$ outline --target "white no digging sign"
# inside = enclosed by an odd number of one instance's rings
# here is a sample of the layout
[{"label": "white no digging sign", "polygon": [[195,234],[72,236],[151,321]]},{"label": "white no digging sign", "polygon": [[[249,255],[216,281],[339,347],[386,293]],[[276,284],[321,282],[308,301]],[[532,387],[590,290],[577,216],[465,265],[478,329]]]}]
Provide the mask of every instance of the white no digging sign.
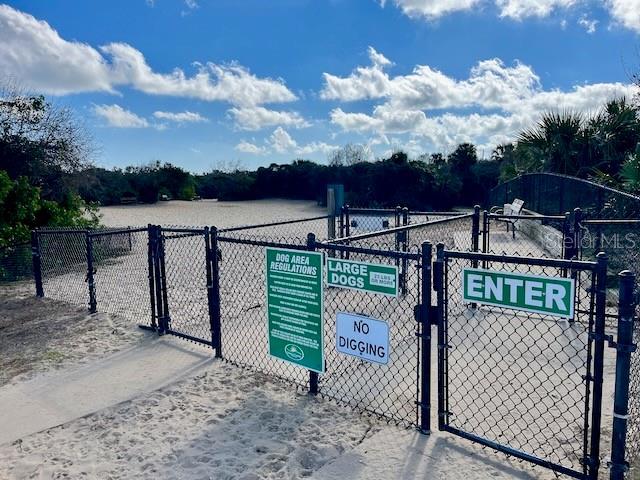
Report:
[{"label": "white no digging sign", "polygon": [[338,352],[365,360],[371,362],[383,364],[387,364],[389,356],[389,327],[387,322],[356,314],[341,312],[337,314],[336,327],[336,347]]}]

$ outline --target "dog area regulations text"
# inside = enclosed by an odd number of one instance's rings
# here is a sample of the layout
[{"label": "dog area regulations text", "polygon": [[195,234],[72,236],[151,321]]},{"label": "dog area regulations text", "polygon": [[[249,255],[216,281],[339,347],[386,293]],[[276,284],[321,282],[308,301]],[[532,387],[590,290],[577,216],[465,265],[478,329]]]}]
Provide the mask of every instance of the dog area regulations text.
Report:
[{"label": "dog area regulations text", "polygon": [[518,310],[572,319],[574,315],[574,302],[575,280],[567,278],[514,273],[473,268],[464,268],[463,273],[462,292],[464,302],[491,305]]},{"label": "dog area regulations text", "polygon": [[323,323],[324,310],[323,301],[323,260],[322,253],[274,248],[266,248],[266,272],[267,312],[269,351],[270,355],[320,373],[324,372]]}]

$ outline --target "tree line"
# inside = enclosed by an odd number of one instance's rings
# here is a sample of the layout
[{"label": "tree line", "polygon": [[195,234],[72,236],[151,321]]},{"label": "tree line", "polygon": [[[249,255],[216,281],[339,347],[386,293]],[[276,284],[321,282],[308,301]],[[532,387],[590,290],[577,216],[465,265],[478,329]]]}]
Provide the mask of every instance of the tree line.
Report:
[{"label": "tree line", "polygon": [[387,207],[402,205],[419,209],[444,209],[483,203],[489,190],[502,181],[530,172],[555,172],[593,180],[640,194],[640,108],[637,101],[611,99],[596,115],[588,116],[570,112],[550,112],[543,115],[538,123],[520,134],[514,142],[498,146],[489,159],[479,159],[474,145],[464,142],[448,154],[434,153],[411,158],[401,150],[372,162],[362,146],[348,145],[332,153],[325,165],[298,158],[287,164],[272,164],[252,171],[216,169],[204,174],[193,174],[173,164],[158,162],[119,169],[105,169],[91,164],[92,144],[90,137],[70,111],[52,104],[42,96],[29,94],[13,87],[0,91],[0,246],[27,238],[30,229],[46,225],[96,226],[99,222],[98,206],[118,204],[127,201],[153,203],[163,199],[191,200],[198,197],[231,200],[282,198],[324,201],[327,183],[344,183],[348,202],[354,206]]}]

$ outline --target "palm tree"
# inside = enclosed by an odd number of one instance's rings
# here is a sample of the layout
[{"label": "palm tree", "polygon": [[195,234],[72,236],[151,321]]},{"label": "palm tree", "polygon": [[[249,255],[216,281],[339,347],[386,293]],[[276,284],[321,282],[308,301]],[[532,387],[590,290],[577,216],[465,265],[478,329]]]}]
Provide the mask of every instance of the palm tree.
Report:
[{"label": "palm tree", "polygon": [[578,176],[584,167],[579,159],[584,150],[584,118],[580,113],[566,112],[545,112],[536,126],[521,133],[518,138],[518,146],[528,150],[535,156],[541,158],[546,171]]}]

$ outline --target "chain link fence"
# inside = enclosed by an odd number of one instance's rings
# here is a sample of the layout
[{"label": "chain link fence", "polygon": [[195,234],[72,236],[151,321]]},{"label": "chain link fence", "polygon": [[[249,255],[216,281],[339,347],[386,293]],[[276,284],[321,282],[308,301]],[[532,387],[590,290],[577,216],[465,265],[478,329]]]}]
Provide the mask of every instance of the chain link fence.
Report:
[{"label": "chain link fence", "polygon": [[[472,266],[473,261],[466,258],[445,258],[443,287],[445,319],[439,342],[443,367],[441,408],[446,426],[456,432],[465,432],[498,445],[535,457],[551,468],[568,473],[572,471],[586,474],[590,449],[592,399],[594,311],[592,299],[595,275],[588,269],[576,276],[575,322],[551,316],[490,306],[477,307],[464,301],[461,294],[463,269]],[[494,261],[483,266],[503,272],[563,277],[566,273],[561,267]]]},{"label": "chain link fence", "polygon": [[562,215],[580,207],[588,217],[605,219],[617,219],[640,218],[640,198],[630,194],[589,181],[573,177],[550,173],[532,173],[525,174],[497,186],[490,191],[488,201],[491,206],[500,206],[511,203],[517,198],[524,200],[526,208],[544,215]]},{"label": "chain link fence", "polygon": [[31,246],[30,242],[25,242],[21,243],[16,243],[0,247],[0,282],[12,282],[24,280],[28,280],[33,278]]}]

